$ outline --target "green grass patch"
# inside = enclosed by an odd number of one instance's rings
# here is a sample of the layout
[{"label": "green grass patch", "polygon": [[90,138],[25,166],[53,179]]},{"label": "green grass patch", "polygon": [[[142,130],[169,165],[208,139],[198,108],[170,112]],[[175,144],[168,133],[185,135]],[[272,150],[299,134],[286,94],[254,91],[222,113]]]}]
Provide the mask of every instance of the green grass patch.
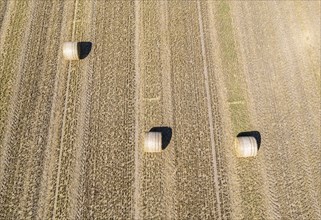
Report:
[{"label": "green grass patch", "polygon": [[228,102],[232,102],[243,101],[243,104],[230,104],[230,110],[232,119],[234,134],[249,129],[250,125],[249,115],[248,108],[246,100],[246,85],[244,80],[244,76],[242,70],[238,57],[237,48],[237,44],[235,38],[234,29],[232,24],[232,20],[230,12],[230,8],[228,2],[224,1],[219,1],[216,6],[218,10],[217,11],[215,19],[220,47],[220,51],[223,69],[225,86],[227,87]]}]

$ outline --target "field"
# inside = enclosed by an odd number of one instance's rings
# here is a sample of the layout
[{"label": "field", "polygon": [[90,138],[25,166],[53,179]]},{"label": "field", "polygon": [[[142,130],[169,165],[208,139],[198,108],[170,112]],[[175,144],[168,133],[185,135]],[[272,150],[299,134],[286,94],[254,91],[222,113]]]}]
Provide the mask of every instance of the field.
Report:
[{"label": "field", "polygon": [[[214,1],[150,0],[146,1],[60,0],[2,0],[0,7],[0,219],[241,219],[321,219],[321,110],[320,49],[321,1]],[[262,137],[258,155],[253,158],[237,158],[234,149],[234,138],[242,131],[259,131]],[[165,130],[168,146],[160,153],[143,153],[144,133],[152,128]],[[67,41],[91,42],[92,46],[88,56],[78,61],[65,61],[62,55],[62,44]]]}]

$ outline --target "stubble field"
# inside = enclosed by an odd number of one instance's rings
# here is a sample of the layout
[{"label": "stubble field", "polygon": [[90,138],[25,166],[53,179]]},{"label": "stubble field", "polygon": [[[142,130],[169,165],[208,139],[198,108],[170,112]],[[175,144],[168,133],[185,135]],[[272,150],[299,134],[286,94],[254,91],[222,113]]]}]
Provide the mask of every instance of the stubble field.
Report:
[{"label": "stubble field", "polygon": [[[310,219],[321,219],[321,124],[320,37],[320,1],[213,1],[151,0],[147,1],[59,0],[0,0],[0,219]],[[256,158],[237,158],[233,148],[236,135],[243,131],[259,131],[262,139]],[[167,130],[168,146],[160,153],[143,153],[144,132],[156,127]],[[62,55],[62,44],[67,41],[92,42],[92,48],[87,58],[77,61],[65,61]]]}]

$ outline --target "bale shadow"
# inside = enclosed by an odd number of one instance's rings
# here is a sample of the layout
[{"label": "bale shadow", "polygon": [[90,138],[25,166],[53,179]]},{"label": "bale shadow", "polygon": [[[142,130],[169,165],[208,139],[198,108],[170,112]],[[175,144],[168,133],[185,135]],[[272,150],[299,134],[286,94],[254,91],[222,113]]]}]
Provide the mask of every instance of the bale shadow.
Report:
[{"label": "bale shadow", "polygon": [[172,136],[172,128],[164,126],[165,127],[154,127],[150,129],[150,132],[161,132],[162,136],[162,150],[165,150],[169,144],[171,140]]},{"label": "bale shadow", "polygon": [[79,53],[79,58],[82,59],[86,58],[89,54],[91,51],[92,47],[92,43],[90,42],[78,42],[77,45]]},{"label": "bale shadow", "polygon": [[261,144],[261,135],[259,131],[245,131],[247,132],[242,132],[237,135],[237,137],[242,137],[251,136],[255,138],[257,142],[258,148],[259,151]]}]

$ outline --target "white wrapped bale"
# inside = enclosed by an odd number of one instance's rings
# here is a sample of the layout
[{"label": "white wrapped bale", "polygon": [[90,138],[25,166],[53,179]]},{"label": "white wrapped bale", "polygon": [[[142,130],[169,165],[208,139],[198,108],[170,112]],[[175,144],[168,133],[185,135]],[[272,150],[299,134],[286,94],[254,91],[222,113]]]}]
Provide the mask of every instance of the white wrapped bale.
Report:
[{"label": "white wrapped bale", "polygon": [[66,60],[79,60],[79,54],[78,43],[76,42],[64,42],[63,47],[63,55]]},{"label": "white wrapped bale", "polygon": [[237,137],[235,141],[235,148],[237,156],[238,157],[253,157],[257,155],[258,146],[255,138],[251,136],[244,136],[242,137]]},{"label": "white wrapped bale", "polygon": [[147,152],[161,152],[162,150],[162,133],[160,132],[147,132],[145,133],[144,142],[144,151]]}]

